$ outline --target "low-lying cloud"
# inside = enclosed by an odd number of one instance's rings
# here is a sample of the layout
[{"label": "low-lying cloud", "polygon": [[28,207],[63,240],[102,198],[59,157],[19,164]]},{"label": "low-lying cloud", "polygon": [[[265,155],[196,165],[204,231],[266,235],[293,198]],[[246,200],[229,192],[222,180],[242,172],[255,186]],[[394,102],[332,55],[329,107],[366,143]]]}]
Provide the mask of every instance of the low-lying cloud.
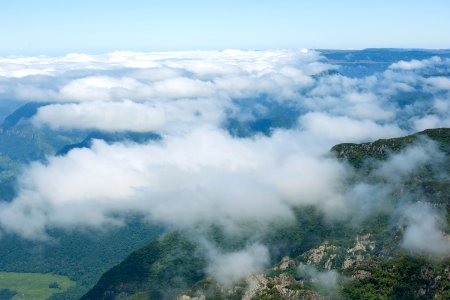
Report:
[{"label": "low-lying cloud", "polygon": [[[103,55],[72,54],[62,57],[0,58],[0,98],[27,101],[46,101],[30,121],[34,126],[68,130],[75,129],[111,132],[129,131],[159,133],[162,139],[143,143],[94,141],[90,148],[74,149],[62,156],[49,156],[46,161],[29,164],[17,179],[17,196],[10,203],[0,202],[0,231],[18,234],[29,239],[46,239],[50,230],[56,228],[101,228],[121,223],[128,214],[138,214],[172,228],[193,230],[218,225],[231,235],[265,232],[274,223],[295,221],[294,210],[312,205],[330,218],[355,217],[362,219],[373,213],[391,211],[396,207],[387,200],[404,180],[422,166],[442,160],[443,155],[431,141],[420,141],[382,163],[377,163],[369,176],[379,181],[360,179],[349,186],[348,180],[356,178],[353,170],[345,163],[329,156],[329,148],[340,142],[361,142],[404,135],[433,126],[449,126],[450,94],[445,73],[450,64],[448,59],[433,58],[426,60],[394,63],[384,72],[364,77],[348,77],[332,72],[340,69],[330,64],[316,51],[211,51],[145,53],[119,52]],[[213,252],[208,272],[225,284],[241,279],[242,274],[260,271],[269,261],[269,253],[263,245],[255,244],[235,253]],[[402,244],[406,249],[440,255],[446,253],[447,245],[437,223],[428,214],[418,217],[414,211],[406,214],[407,226]],[[230,133],[229,120],[237,122],[236,128],[251,126],[250,134],[240,137]],[[334,273],[317,276],[334,286],[336,279]],[[258,129],[259,121],[270,126],[266,132]],[[284,122],[287,115],[292,116],[292,124]]]},{"label": "low-lying cloud", "polygon": [[[150,114],[152,124],[155,117],[148,107],[161,108],[168,114],[179,109],[180,101],[192,100],[192,110],[200,111],[196,115],[204,114],[203,107],[223,115],[230,115],[243,119],[251,117],[265,109],[270,112],[274,105],[287,107],[297,113],[314,134],[336,135],[340,140],[365,141],[375,138],[388,137],[422,129],[429,125],[448,126],[448,109],[441,111],[450,100],[447,75],[450,69],[450,60],[437,57],[423,60],[403,61],[393,64],[384,72],[365,77],[352,78],[327,72],[340,69],[330,64],[317,51],[248,51],[227,50],[223,51],[208,51],[146,53],[118,52],[102,55],[71,54],[63,57],[13,57],[0,59],[0,98],[5,99],[59,103],[52,108],[43,106],[35,117],[36,124],[46,124],[52,128],[93,129],[112,131],[141,131],[146,127],[130,121],[129,126],[123,121],[119,127],[106,119],[104,123],[92,119],[102,120],[106,116],[100,112],[108,105],[108,112],[127,102],[135,102],[146,106],[143,110]],[[405,105],[403,93],[413,93],[419,95]],[[88,116],[86,122],[69,121],[80,116],[81,111]],[[313,120],[319,118],[326,125],[322,130]],[[159,126],[147,126],[149,130],[164,130],[165,125]],[[338,126],[345,127],[341,132],[329,129]],[[73,110],[75,116],[70,117],[66,112]],[[102,101],[104,106],[99,110]]]},{"label": "low-lying cloud", "polygon": [[65,156],[50,157],[46,163],[35,162],[18,178],[19,192],[13,203],[3,204],[0,213],[0,221],[4,229],[32,238],[39,235],[44,236],[47,229],[52,227],[101,226],[109,222],[121,213],[131,212],[143,214],[154,220],[180,228],[187,228],[202,224],[217,224],[225,227],[227,231],[236,233],[242,230],[242,224],[263,228],[272,222],[281,219],[292,218],[292,208],[304,205],[317,205],[328,214],[343,206],[343,201],[339,196],[345,174],[345,167],[333,159],[313,155],[302,149],[301,141],[295,134],[283,132],[276,133],[271,137],[263,136],[245,139],[237,139],[221,129],[199,128],[187,134],[168,136],[161,142],[151,142],[147,144],[108,144],[97,140],[90,149],[74,149]]},{"label": "low-lying cloud", "polygon": [[300,264],[297,270],[298,275],[300,275],[303,279],[308,281],[317,288],[318,288],[321,293],[333,297],[338,297],[339,281],[341,276],[336,270],[318,271],[315,267],[310,265]]},{"label": "low-lying cloud", "polygon": [[222,253],[216,250],[210,250],[208,255],[211,262],[207,269],[207,273],[215,278],[220,284],[228,287],[234,283],[245,278],[246,276],[263,271],[265,267],[267,267],[270,261],[269,251],[266,247],[258,244],[254,244],[239,251],[228,253]]},{"label": "low-lying cloud", "polygon": [[373,140],[383,138],[388,138],[401,136],[405,134],[405,132],[395,125],[387,124],[388,125],[379,124],[369,119],[360,120],[350,118],[346,116],[333,116],[325,113],[315,112],[313,113],[308,113],[301,117],[300,122],[301,126],[303,126],[305,130],[317,136],[330,140],[334,140],[338,142],[356,142],[368,139]]},{"label": "low-lying cloud", "polygon": [[446,235],[443,230],[445,226],[443,215],[434,210],[430,205],[423,203],[417,203],[407,207],[404,212],[403,215],[406,220],[406,227],[402,242],[402,247],[414,253],[422,254],[426,254],[434,256],[450,256],[450,236]]},{"label": "low-lying cloud", "polygon": [[154,102],[135,102],[128,100],[109,103],[100,101],[90,102],[85,102],[78,104],[59,104],[49,105],[41,107],[31,121],[37,126],[47,126],[55,130],[76,128],[77,129],[109,131],[114,132],[120,131],[149,132],[181,131],[194,126],[204,126],[208,124],[212,126],[218,126],[225,121],[225,115],[224,110],[227,105],[224,101],[220,102],[213,99],[198,99],[194,100],[187,99],[169,100]]}]

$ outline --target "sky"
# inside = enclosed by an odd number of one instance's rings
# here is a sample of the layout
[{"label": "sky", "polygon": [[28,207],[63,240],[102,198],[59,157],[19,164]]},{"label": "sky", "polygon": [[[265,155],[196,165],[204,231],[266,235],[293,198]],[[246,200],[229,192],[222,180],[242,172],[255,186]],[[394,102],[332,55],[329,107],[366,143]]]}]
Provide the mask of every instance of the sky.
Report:
[{"label": "sky", "polygon": [[219,50],[232,48],[261,50],[270,49],[314,48],[357,49],[373,47],[430,48],[450,48],[450,3],[445,0],[396,0],[361,1],[351,0],[334,1],[264,0],[240,0],[214,1],[196,0],[186,1],[176,0],[154,1],[136,0],[132,1],[102,0],[44,0],[40,1],[22,0],[0,0],[0,55],[59,55],[76,52],[96,54],[118,50],[145,51]]}]

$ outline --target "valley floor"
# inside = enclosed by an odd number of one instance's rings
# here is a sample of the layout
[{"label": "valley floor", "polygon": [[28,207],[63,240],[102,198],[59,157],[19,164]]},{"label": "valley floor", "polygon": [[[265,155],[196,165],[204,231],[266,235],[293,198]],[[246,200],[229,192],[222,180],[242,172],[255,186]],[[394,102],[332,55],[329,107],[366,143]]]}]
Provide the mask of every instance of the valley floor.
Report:
[{"label": "valley floor", "polygon": [[64,276],[50,274],[28,273],[0,272],[0,299],[10,300],[8,299],[17,300],[23,299],[26,300],[45,300],[57,293],[63,292],[71,287],[75,286],[75,282]]}]

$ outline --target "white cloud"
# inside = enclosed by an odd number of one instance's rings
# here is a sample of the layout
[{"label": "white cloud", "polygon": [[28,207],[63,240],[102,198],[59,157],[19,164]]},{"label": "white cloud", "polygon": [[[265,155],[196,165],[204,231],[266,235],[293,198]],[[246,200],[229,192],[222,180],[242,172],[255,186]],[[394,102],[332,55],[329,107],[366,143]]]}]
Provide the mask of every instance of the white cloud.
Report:
[{"label": "white cloud", "polygon": [[[398,92],[414,92],[416,87],[425,83],[424,89],[431,93],[446,91],[448,77],[440,76],[428,77],[420,75],[432,67],[444,73],[450,60],[435,58],[411,62],[413,66],[424,65],[420,72],[416,68],[403,69],[394,64],[387,71],[380,74],[361,78],[351,78],[344,76],[329,76],[320,73],[337,67],[323,63],[319,53],[312,51],[252,51],[226,50],[215,51],[160,52],[148,53],[121,51],[103,55],[70,54],[63,57],[21,57],[0,59],[0,70],[5,70],[0,80],[0,97],[8,99],[47,101],[51,102],[118,101],[151,102],[156,100],[209,99],[221,99],[226,103],[222,108],[225,112],[230,110],[229,99],[239,102],[231,111],[238,114],[243,100],[261,106],[260,99],[281,105],[287,101],[291,107],[299,110],[304,115],[308,113],[326,113],[333,117],[347,117],[353,121],[375,121],[366,123],[371,132],[368,137],[379,137],[374,130],[399,132],[396,118],[402,118],[401,128],[422,128],[428,124],[446,126],[447,122],[443,111],[439,123],[428,120],[418,121],[417,112],[432,108],[432,100],[424,100],[420,97],[405,107],[398,106],[395,98]],[[37,70],[33,76],[15,77],[9,70],[25,73],[29,70]],[[406,66],[406,61],[398,66]]]},{"label": "white cloud", "polygon": [[115,78],[103,76],[91,76],[71,81],[60,89],[60,96],[61,100],[82,101],[92,101],[97,100],[106,101],[110,101],[115,98],[114,95],[123,93],[127,91],[133,90],[139,87],[140,83],[131,78]]},{"label": "white cloud", "polygon": [[401,60],[401,61],[394,63],[389,66],[390,69],[411,70],[416,70],[421,69],[438,64],[442,62],[442,60],[439,56],[435,56],[429,59],[419,60],[414,59],[410,61],[405,61]]},{"label": "white cloud", "polygon": [[450,79],[447,77],[439,76],[434,77],[426,78],[424,81],[429,84],[433,87],[439,89],[446,90],[450,90]]},{"label": "white cloud", "polygon": [[439,256],[446,256],[450,255],[450,238],[444,235],[443,231],[441,229],[443,220],[438,220],[441,216],[434,211],[429,205],[421,203],[417,203],[419,204],[411,205],[404,209],[404,215],[407,221],[407,226],[403,236],[402,247],[415,253],[428,254]]},{"label": "white cloud", "polygon": [[140,132],[156,131],[162,128],[166,121],[164,111],[156,109],[150,105],[128,101],[118,102],[108,104],[104,102],[92,102],[77,104],[69,104],[65,105],[57,104],[41,107],[33,118],[35,125],[40,126],[47,124],[53,129],[71,129],[75,128],[82,129],[98,129],[106,131],[111,131],[130,130]]},{"label": "white cloud", "polygon": [[373,171],[373,174],[377,176],[381,176],[392,182],[400,182],[413,174],[413,172],[427,164],[442,162],[445,158],[443,153],[439,151],[437,144],[431,140],[425,139],[420,139],[418,142],[404,149],[399,153],[390,157],[387,161],[380,165],[377,169]]},{"label": "white cloud", "polygon": [[409,61],[400,61],[391,65],[390,68],[393,69],[412,70],[417,69],[421,69],[425,67],[427,65],[422,61],[416,60],[413,60]]},{"label": "white cloud", "polygon": [[184,78],[173,78],[161,81],[158,81],[150,85],[141,92],[143,97],[176,99],[183,98],[206,98],[214,96],[215,92],[214,88],[210,82],[203,81],[196,79]]},{"label": "white cloud", "polygon": [[41,107],[31,121],[37,126],[47,125],[53,129],[93,129],[105,131],[163,132],[172,131],[184,131],[195,125],[209,125],[219,126],[224,119],[224,110],[229,102],[210,99],[199,99],[195,100],[184,99],[180,100],[173,100],[146,102],[139,102],[125,101],[108,103],[100,101],[65,104],[54,104]]},{"label": "white cloud", "polygon": [[441,117],[437,115],[428,115],[418,119],[417,119],[413,121],[414,127],[416,131],[422,131],[426,129],[433,128],[435,128],[450,127],[450,117]]},{"label": "white cloud", "polygon": [[[0,59],[0,76],[9,84],[4,97],[28,101],[32,100],[53,102],[76,101],[122,101],[126,99],[134,101],[148,101],[154,99],[215,98],[227,99],[232,98],[250,98],[265,94],[277,99],[296,98],[299,90],[310,86],[315,82],[310,76],[333,67],[320,62],[320,56],[315,51],[249,51],[227,50],[220,51],[155,52],[154,53],[116,52],[105,55],[70,54],[63,57],[24,57]],[[39,83],[35,78],[39,75]]]},{"label": "white cloud", "polygon": [[[0,97],[23,100],[40,100],[54,103],[40,108],[31,121],[37,126],[48,126],[53,129],[79,129],[111,131],[159,132],[163,139],[145,144],[125,143],[107,144],[97,140],[90,149],[74,149],[65,156],[49,157],[47,162],[34,162],[18,177],[18,196],[10,203],[0,203],[0,225],[2,230],[19,234],[31,239],[44,237],[50,228],[98,227],[120,223],[123,216],[129,213],[136,213],[171,227],[192,229],[218,225],[231,234],[262,232],[280,220],[294,221],[293,209],[312,204],[328,216],[366,215],[391,208],[385,200],[393,190],[392,184],[398,183],[432,158],[438,151],[426,143],[414,146],[389,159],[387,164],[382,164],[372,173],[391,183],[386,185],[373,185],[362,181],[348,188],[345,183],[351,173],[346,165],[326,156],[330,147],[339,142],[360,142],[409,134],[409,128],[422,129],[432,126],[448,126],[447,77],[426,77],[427,68],[434,66],[445,69],[447,61],[435,59],[394,64],[385,72],[373,76],[357,78],[321,73],[336,67],[324,63],[316,51],[226,51],[163,52],[153,53],[118,52],[103,55],[72,54],[62,57],[40,57],[0,59]],[[272,136],[232,137],[224,127],[229,116],[241,120],[255,120],[273,117],[276,122],[290,112],[298,122],[292,128],[271,130]],[[428,92],[434,97],[412,97],[407,104],[400,104],[402,93]],[[220,277],[236,280],[237,273],[230,266]],[[246,257],[262,247],[252,246],[235,255]],[[257,262],[247,268],[257,270],[265,263]],[[221,253],[224,262],[231,255]]]},{"label": "white cloud", "polygon": [[309,281],[323,293],[329,295],[333,295],[332,299],[333,298],[338,296],[338,292],[340,275],[336,270],[321,271],[323,272],[318,271],[315,267],[310,265],[300,264],[298,268],[298,274],[304,278]]},{"label": "white cloud", "polygon": [[395,112],[381,107],[375,103],[358,103],[353,106],[349,107],[347,112],[348,116],[356,118],[361,120],[362,119],[374,120],[375,121],[392,120],[395,116]]},{"label": "white cloud", "polygon": [[450,110],[450,99],[436,99],[434,102],[433,108],[439,112],[442,113],[448,113]]},{"label": "white cloud", "polygon": [[341,142],[360,142],[383,138],[395,137],[403,135],[405,132],[400,129],[396,124],[389,124],[381,125],[369,119],[358,120],[350,118],[346,116],[335,116],[325,113],[315,112],[313,113],[308,113],[302,116],[299,121],[301,126],[316,136],[322,138],[336,141],[336,143]]},{"label": "white cloud", "polygon": [[[100,226],[111,218],[111,213],[119,214],[132,211],[142,214],[155,221],[182,228],[187,228],[201,224],[219,224],[229,232],[239,233],[248,229],[262,230],[272,222],[292,219],[292,206],[315,205],[332,214],[332,208],[341,205],[337,197],[346,170],[336,161],[302,151],[301,142],[292,142],[292,135],[279,133],[273,136],[247,139],[236,139],[221,130],[201,128],[185,134],[166,136],[163,141],[146,144],[106,144],[98,141],[89,149],[75,149],[63,157],[50,157],[48,164],[38,163],[32,164],[19,178],[19,194],[12,203],[3,205],[0,215],[0,222],[5,229],[30,237],[32,230],[37,235],[43,235],[47,227]],[[34,216],[33,222],[28,222],[30,208]],[[9,222],[11,214],[16,216],[16,222]],[[89,213],[80,207],[89,207]],[[317,181],[315,176],[320,176],[322,180]],[[35,224],[34,230],[29,224]]]},{"label": "white cloud", "polygon": [[246,276],[260,272],[269,264],[270,258],[268,249],[262,245],[254,244],[242,250],[229,253],[221,253],[217,251],[209,251],[210,261],[211,261],[207,269],[207,273],[215,278],[220,283],[225,286],[230,286],[234,283],[245,278]]}]

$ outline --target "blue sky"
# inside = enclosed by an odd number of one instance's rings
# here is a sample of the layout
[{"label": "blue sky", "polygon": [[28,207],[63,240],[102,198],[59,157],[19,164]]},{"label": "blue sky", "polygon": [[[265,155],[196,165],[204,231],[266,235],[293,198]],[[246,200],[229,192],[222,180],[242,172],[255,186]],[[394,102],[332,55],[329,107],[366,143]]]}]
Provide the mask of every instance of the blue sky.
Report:
[{"label": "blue sky", "polygon": [[118,50],[148,51],[240,48],[245,49],[304,48],[336,48],[340,49],[373,47],[450,48],[450,0],[381,0],[373,1],[349,0],[316,0],[312,1],[292,0],[192,0],[188,1],[174,0],[155,1],[131,0],[126,1],[82,0],[0,0],[0,55],[61,54],[72,52],[102,53]]}]

